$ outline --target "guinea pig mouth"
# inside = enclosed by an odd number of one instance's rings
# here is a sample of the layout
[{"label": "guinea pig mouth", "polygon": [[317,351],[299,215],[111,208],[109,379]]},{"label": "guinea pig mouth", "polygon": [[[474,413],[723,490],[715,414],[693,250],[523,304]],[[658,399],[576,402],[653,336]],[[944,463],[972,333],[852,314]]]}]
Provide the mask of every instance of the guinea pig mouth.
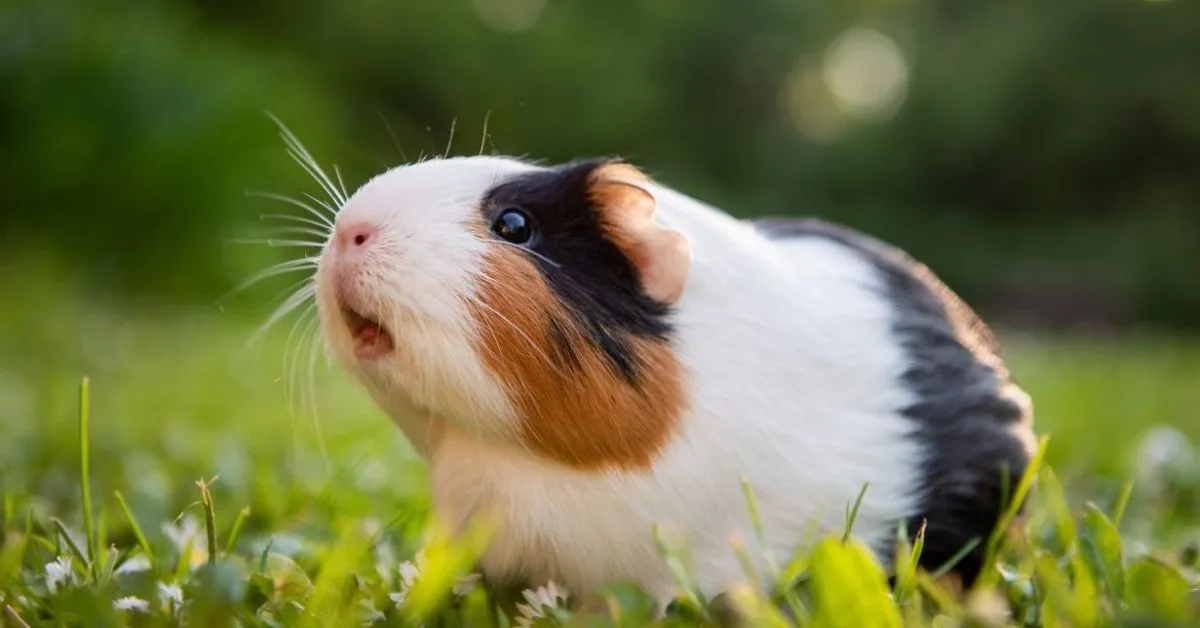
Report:
[{"label": "guinea pig mouth", "polygon": [[390,353],[394,347],[394,341],[392,335],[382,324],[347,307],[342,307],[342,316],[354,342],[354,352],[359,359],[377,359]]}]

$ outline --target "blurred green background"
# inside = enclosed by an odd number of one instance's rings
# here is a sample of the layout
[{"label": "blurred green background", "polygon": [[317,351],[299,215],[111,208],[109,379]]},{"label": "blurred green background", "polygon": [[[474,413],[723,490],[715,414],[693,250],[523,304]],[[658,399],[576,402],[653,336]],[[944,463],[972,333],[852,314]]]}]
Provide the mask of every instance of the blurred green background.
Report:
[{"label": "blurred green background", "polygon": [[3,256],[48,255],[108,286],[202,304],[257,267],[262,259],[224,242],[246,233],[269,205],[242,193],[262,188],[296,195],[313,187],[287,159],[264,110],[279,115],[325,164],[338,163],[351,185],[419,153],[444,152],[457,119],[454,153],[477,153],[487,118],[487,150],[551,160],[602,154],[626,155],[668,182],[739,214],[818,214],[864,228],[915,252],[978,306],[1023,323],[1150,323],[1195,328],[1200,317],[1200,4],[1180,1],[1090,0],[1033,1],[861,0],[852,2],[672,0],[569,2],[542,0],[286,1],[8,0],[0,24],[0,184],[4,187]]},{"label": "blurred green background", "polygon": [[[1124,478],[1138,460],[1182,460],[1184,483],[1166,507],[1194,516],[1200,509],[1200,470],[1185,438],[1200,434],[1200,3],[1182,0],[854,0],[667,0],[580,2],[553,0],[90,0],[3,0],[0,20],[0,473],[52,512],[68,512],[72,502],[74,386],[84,372],[95,376],[98,482],[109,487],[132,482],[135,505],[167,512],[190,499],[188,479],[221,471],[232,501],[303,510],[307,501],[283,502],[277,486],[309,473],[328,487],[330,465],[301,462],[333,457],[332,466],[376,482],[359,493],[364,511],[382,507],[375,490],[398,494],[421,482],[395,466],[406,460],[400,436],[352,385],[309,355],[309,329],[286,322],[262,346],[245,344],[294,275],[228,300],[228,289],[251,274],[298,251],[234,243],[264,231],[261,215],[289,208],[245,193],[259,189],[299,197],[321,190],[288,158],[268,111],[291,127],[323,165],[337,164],[349,186],[421,154],[496,152],[552,161],[619,153],[673,186],[741,215],[814,214],[870,231],[922,259],[1005,332],[1015,373],[1034,396],[1041,428],[1054,434],[1050,460],[1081,478]],[[1141,451],[1133,446],[1147,429],[1172,425]]]}]

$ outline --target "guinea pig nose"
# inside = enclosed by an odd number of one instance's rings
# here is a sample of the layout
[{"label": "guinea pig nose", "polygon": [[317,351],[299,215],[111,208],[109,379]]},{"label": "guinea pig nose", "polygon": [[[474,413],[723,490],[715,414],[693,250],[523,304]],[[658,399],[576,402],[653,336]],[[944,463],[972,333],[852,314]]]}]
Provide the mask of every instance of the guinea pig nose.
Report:
[{"label": "guinea pig nose", "polygon": [[357,222],[344,225],[338,225],[337,232],[337,236],[339,244],[343,250],[349,250],[358,247],[363,247],[375,238],[378,230],[372,225],[365,223]]}]

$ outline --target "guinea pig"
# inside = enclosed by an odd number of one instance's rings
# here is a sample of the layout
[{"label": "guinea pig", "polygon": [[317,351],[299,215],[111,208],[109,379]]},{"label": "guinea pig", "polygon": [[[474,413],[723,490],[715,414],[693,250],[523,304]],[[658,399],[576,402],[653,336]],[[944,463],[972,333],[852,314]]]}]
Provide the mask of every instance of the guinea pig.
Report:
[{"label": "guinea pig", "polygon": [[[634,582],[665,606],[677,592],[674,578],[656,548],[655,524],[685,540],[701,592],[713,596],[745,581],[730,537],[755,538],[742,479],[756,496],[769,556],[783,563],[813,530],[836,534],[866,484],[853,532],[888,567],[900,524],[912,532],[925,524],[924,566],[939,567],[975,539],[987,541],[1031,457],[1034,444],[1030,398],[1012,380],[987,326],[927,268],[895,248],[853,230],[814,219],[740,219],[659,183],[628,162],[603,158],[547,167],[504,156],[435,159],[394,168],[369,180],[341,206],[315,271],[316,298],[327,347],[401,429],[428,465],[435,512],[457,526],[484,512],[499,515],[499,527],[479,566],[487,581],[511,584],[557,582],[578,598],[608,583]],[[969,585],[983,567],[983,542],[958,561],[954,571]]]}]

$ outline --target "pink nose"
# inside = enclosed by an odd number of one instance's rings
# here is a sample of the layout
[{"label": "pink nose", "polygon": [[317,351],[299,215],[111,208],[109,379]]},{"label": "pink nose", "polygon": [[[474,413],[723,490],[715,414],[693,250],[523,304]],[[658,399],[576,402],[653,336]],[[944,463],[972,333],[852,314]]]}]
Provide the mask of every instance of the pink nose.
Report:
[{"label": "pink nose", "polygon": [[337,240],[340,248],[344,251],[350,251],[365,246],[377,237],[377,229],[371,224],[359,222],[346,224],[339,224],[337,227]]}]

